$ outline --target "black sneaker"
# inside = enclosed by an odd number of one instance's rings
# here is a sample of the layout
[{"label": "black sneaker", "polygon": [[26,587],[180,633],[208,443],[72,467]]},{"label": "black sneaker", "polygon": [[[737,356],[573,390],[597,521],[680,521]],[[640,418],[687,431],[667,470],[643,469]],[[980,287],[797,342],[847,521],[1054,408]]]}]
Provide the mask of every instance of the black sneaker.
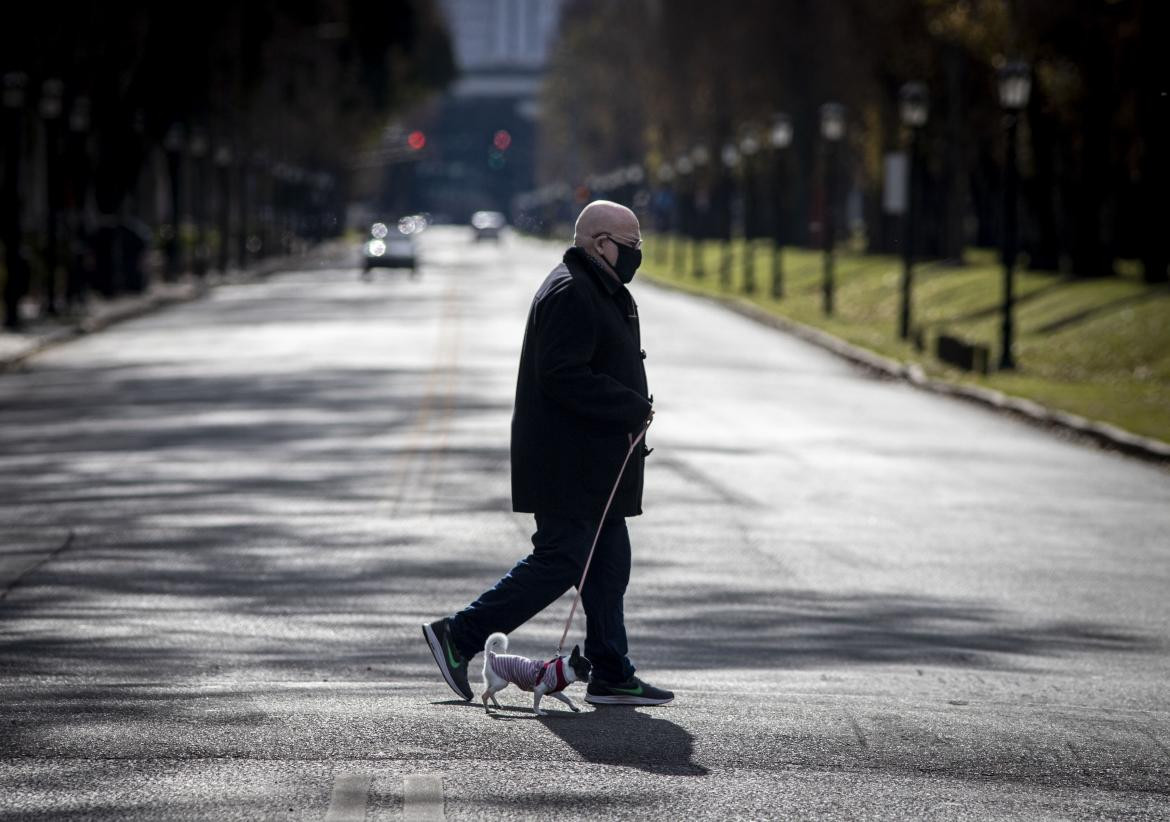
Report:
[{"label": "black sneaker", "polygon": [[468,681],[467,668],[467,660],[463,658],[451,639],[448,618],[444,618],[422,626],[423,634],[447,684],[464,700],[470,700],[474,697]]},{"label": "black sneaker", "polygon": [[586,691],[585,701],[592,704],[615,705],[660,705],[670,703],[675,695],[671,692],[648,684],[636,677],[632,677],[624,683],[609,683],[594,679],[590,681]]}]

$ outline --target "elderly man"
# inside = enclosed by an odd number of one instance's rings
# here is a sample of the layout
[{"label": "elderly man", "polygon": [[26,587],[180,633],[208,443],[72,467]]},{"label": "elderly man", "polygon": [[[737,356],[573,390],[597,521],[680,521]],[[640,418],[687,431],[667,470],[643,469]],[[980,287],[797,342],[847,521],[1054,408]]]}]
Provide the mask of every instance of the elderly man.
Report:
[{"label": "elderly man", "polygon": [[[628,208],[605,200],[587,204],[577,219],[574,244],[539,288],[530,307],[520,360],[511,441],[513,509],[535,515],[534,550],[489,590],[457,614],[423,626],[424,635],[447,684],[464,699],[471,700],[467,664],[493,632],[511,633],[578,583],[608,497],[631,444],[653,414],[644,368],[636,304],[626,288],[642,261],[639,221]],[[671,701],[674,694],[639,680],[629,659],[622,603],[631,569],[631,552],[625,517],[640,515],[645,447],[641,444],[630,459],[602,528],[581,597],[586,615],[585,653],[594,667],[585,699],[594,704],[659,705]]]}]

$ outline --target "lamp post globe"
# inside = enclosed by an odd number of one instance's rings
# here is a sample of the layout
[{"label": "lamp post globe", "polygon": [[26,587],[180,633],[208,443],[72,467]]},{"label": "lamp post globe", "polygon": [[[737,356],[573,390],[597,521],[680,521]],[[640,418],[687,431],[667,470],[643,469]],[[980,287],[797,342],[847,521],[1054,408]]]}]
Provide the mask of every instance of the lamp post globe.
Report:
[{"label": "lamp post globe", "polygon": [[845,110],[843,105],[833,102],[827,102],[820,107],[821,133],[823,138],[832,143],[838,142],[843,138],[845,131]]},{"label": "lamp post globe", "polygon": [[55,121],[61,117],[63,107],[62,100],[64,92],[64,82],[58,78],[48,78],[43,81],[39,108],[39,112],[43,119]]},{"label": "lamp post globe", "polygon": [[11,71],[3,74],[3,89],[1,98],[4,109],[17,110],[25,107],[26,89],[28,85],[28,75],[21,71]]},{"label": "lamp post globe", "polygon": [[1018,60],[1013,60],[1004,63],[1000,68],[998,74],[998,88],[1001,107],[1010,112],[1019,112],[1026,107],[1030,99],[1031,81],[1031,68],[1028,63]]},{"label": "lamp post globe", "polygon": [[927,88],[922,82],[909,82],[902,86],[899,93],[899,111],[902,124],[910,128],[920,128],[926,124],[929,112],[929,104]]},{"label": "lamp post globe", "polygon": [[726,168],[733,169],[739,164],[740,155],[738,150],[734,143],[729,142],[724,144],[721,150],[721,160]]},{"label": "lamp post globe", "polygon": [[772,125],[769,131],[769,143],[773,149],[780,149],[787,148],[791,143],[793,135],[793,129],[790,117],[785,113],[780,112],[773,115]]}]

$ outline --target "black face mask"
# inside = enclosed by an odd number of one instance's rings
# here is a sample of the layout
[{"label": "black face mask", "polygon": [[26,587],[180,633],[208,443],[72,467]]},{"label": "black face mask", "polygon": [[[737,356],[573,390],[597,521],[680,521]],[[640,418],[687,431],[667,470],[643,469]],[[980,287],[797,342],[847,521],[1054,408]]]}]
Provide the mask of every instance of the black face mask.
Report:
[{"label": "black face mask", "polygon": [[618,277],[623,284],[627,284],[631,282],[642,261],[642,249],[633,248],[614,241],[618,251],[618,256],[613,268]]}]

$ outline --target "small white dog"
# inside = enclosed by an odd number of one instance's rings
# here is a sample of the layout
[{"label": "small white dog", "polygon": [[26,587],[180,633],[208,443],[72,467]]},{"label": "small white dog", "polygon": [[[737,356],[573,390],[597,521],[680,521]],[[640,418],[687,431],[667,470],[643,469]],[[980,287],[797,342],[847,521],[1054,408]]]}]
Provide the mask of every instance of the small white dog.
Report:
[{"label": "small white dog", "polygon": [[571,655],[557,657],[544,663],[521,656],[504,654],[508,647],[508,637],[502,633],[494,633],[486,640],[483,674],[485,689],[482,699],[486,712],[490,714],[488,699],[498,708],[502,707],[494,696],[510,684],[534,693],[534,713],[539,716],[547,715],[539,709],[542,696],[548,695],[562,702],[575,712],[580,711],[562,691],[572,682],[588,680],[591,669],[590,661],[581,655],[578,646],[574,646]]}]

